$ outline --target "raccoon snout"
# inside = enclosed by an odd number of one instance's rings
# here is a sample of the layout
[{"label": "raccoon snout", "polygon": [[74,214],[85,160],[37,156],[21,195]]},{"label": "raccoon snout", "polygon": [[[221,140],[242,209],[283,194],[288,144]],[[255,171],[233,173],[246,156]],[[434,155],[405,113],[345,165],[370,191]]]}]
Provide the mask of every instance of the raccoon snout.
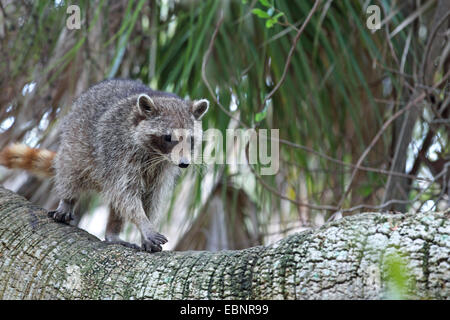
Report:
[{"label": "raccoon snout", "polygon": [[184,158],[182,158],[179,163],[178,166],[181,168],[186,168],[188,167],[190,163],[188,162],[190,161]]}]

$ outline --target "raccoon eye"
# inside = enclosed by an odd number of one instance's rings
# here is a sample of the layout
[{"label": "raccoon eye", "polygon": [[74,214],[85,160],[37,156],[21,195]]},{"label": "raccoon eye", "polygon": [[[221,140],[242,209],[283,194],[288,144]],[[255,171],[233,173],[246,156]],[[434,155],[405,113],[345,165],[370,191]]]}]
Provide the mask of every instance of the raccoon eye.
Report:
[{"label": "raccoon eye", "polygon": [[169,142],[171,142],[171,135],[164,135],[163,137],[164,141]]}]

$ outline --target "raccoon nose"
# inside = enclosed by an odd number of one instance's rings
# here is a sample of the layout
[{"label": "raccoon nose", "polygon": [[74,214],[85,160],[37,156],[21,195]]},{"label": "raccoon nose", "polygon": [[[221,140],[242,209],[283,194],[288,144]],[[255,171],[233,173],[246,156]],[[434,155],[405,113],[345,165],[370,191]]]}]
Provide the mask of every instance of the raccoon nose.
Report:
[{"label": "raccoon nose", "polygon": [[189,165],[189,160],[188,160],[184,158],[183,158],[179,161],[181,162],[177,165],[181,168],[187,168]]}]

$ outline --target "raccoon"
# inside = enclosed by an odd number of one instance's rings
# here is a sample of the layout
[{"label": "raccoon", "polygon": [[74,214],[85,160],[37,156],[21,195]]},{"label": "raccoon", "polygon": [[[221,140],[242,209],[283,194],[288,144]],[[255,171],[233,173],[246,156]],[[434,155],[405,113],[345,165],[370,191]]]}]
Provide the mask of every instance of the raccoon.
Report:
[{"label": "raccoon", "polygon": [[[76,99],[70,111],[62,120],[60,126],[60,144],[57,152],[32,148],[18,144],[5,148],[0,154],[0,163],[8,167],[26,169],[42,176],[52,176],[54,180],[54,187],[60,199],[57,209],[48,213],[55,221],[67,223],[73,218],[74,207],[82,193],[90,191],[99,192],[108,203],[110,211],[105,234],[105,240],[110,243],[116,243],[135,248],[135,246],[118,238],[125,220],[135,224],[141,233],[142,249],[151,252],[159,252],[167,241],[165,236],[157,232],[152,222],[160,210],[165,196],[170,194],[176,177],[181,169],[189,166],[191,159],[187,156],[171,157],[171,152],[182,143],[188,143],[191,148],[196,144],[201,143],[201,131],[194,130],[195,125],[208,112],[209,101],[205,99],[186,101],[174,94],[152,90],[139,81],[132,80],[112,79],[94,85]],[[184,129],[185,135],[174,134],[178,129]]]}]

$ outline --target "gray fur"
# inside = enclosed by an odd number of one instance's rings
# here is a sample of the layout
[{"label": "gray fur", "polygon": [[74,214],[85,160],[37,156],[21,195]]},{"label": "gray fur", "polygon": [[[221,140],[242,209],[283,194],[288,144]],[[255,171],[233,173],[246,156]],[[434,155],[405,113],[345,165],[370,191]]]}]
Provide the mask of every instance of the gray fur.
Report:
[{"label": "gray fur", "polygon": [[[173,94],[151,90],[140,82],[131,80],[115,80],[103,81],[90,88],[75,101],[70,112],[61,123],[61,143],[55,159],[55,182],[56,190],[61,199],[61,204],[52,215],[60,221],[69,220],[61,216],[71,214],[72,208],[66,204],[75,202],[83,192],[90,191],[100,192],[106,201],[110,204],[111,212],[107,227],[106,240],[115,243],[119,243],[118,233],[124,220],[130,220],[138,227],[142,235],[142,248],[148,251],[159,251],[167,239],[156,231],[151,221],[160,210],[165,195],[170,194],[175,179],[180,169],[166,158],[173,145],[160,139],[164,135],[171,135],[175,128],[193,129],[195,120],[201,118],[193,110],[195,102],[185,101]],[[148,100],[137,99],[143,93],[151,98],[150,108],[144,104]]]}]

